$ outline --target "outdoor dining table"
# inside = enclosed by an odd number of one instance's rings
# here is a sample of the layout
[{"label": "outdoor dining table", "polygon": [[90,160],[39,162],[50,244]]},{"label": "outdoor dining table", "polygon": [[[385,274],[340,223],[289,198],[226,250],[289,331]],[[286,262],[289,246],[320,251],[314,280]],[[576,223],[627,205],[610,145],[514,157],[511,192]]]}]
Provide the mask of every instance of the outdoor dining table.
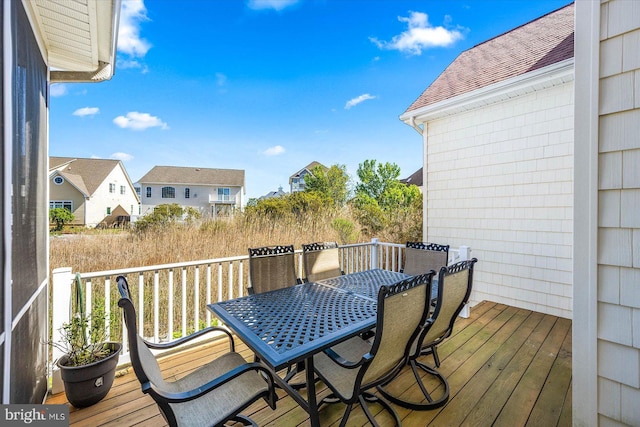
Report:
[{"label": "outdoor dining table", "polygon": [[376,323],[377,290],[383,285],[389,285],[410,276],[405,274],[379,269],[375,269],[340,276],[316,282],[307,283],[211,304],[207,307],[254,352],[260,361],[270,368],[274,373],[295,363],[304,362],[306,367],[307,399],[278,375],[274,375],[274,380],[309,414],[311,426],[315,427],[320,425],[314,378],[313,355],[372,328]]}]

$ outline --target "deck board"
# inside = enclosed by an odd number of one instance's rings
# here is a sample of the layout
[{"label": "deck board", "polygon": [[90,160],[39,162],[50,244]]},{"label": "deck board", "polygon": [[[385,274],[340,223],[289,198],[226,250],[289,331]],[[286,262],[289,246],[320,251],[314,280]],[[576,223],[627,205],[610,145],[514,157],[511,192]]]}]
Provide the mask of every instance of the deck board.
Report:
[{"label": "deck board", "polygon": [[[458,318],[452,335],[438,349],[441,361],[440,371],[447,377],[451,388],[449,401],[444,407],[429,411],[411,411],[394,405],[405,426],[489,426],[494,425],[517,426],[571,426],[571,321],[569,320],[491,302],[483,302],[471,309],[471,316],[467,319]],[[139,383],[130,367],[120,371],[109,394],[99,403],[88,408],[78,409],[70,406],[70,422],[72,426],[162,426],[166,425],[153,400],[141,392]],[[227,340],[222,339],[185,350],[159,359],[164,374],[169,378],[179,378],[228,350]],[[308,416],[285,392],[278,390],[280,399],[274,412],[261,399],[243,411],[261,426],[308,426]],[[414,400],[421,397],[410,369],[406,368],[386,389],[398,395],[409,396]],[[345,405],[322,405],[320,414],[322,426],[338,426]],[[349,426],[367,425],[362,409],[355,408],[349,420]],[[391,419],[376,406],[371,406],[377,421],[383,426],[392,425]],[[237,350],[250,362],[254,354],[236,338]],[[48,398],[47,404],[66,404],[64,392]],[[317,382],[318,401],[330,391],[322,382]],[[424,359],[432,363],[430,356]]]}]

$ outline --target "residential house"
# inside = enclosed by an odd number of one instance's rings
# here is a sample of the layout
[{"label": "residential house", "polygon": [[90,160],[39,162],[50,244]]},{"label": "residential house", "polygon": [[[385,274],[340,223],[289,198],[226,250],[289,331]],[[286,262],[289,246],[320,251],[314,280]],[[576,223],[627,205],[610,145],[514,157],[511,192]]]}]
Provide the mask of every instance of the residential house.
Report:
[{"label": "residential house", "polygon": [[316,166],[320,166],[326,170],[329,168],[316,161],[314,161],[309,164],[289,177],[290,191],[292,193],[306,190],[305,189],[305,176],[311,174],[312,176],[312,171]]},{"label": "residential house", "polygon": [[403,179],[400,179],[400,182],[406,185],[416,185],[422,193],[423,183],[423,169],[422,167],[408,177]]},{"label": "residential house", "polygon": [[48,385],[47,371],[49,352],[43,343],[49,341],[49,267],[48,192],[49,88],[52,83],[100,82],[110,79],[114,73],[117,32],[120,9],[120,0],[79,0],[71,2],[52,2],[20,1],[4,1],[0,10],[3,31],[0,42],[2,93],[3,102],[0,106],[2,164],[0,178],[2,238],[0,270],[2,281],[0,312],[0,399],[2,404],[39,404],[44,401]]},{"label": "residential house", "polygon": [[[572,402],[573,426],[640,425],[640,217],[640,138],[640,3],[626,0],[579,1],[463,53],[400,118],[420,132],[424,145],[425,191],[425,239],[455,244],[468,238],[479,261],[474,279],[474,299],[485,298],[572,317]],[[508,48],[514,60],[501,50],[501,45]],[[574,31],[568,31],[567,24],[574,19]]]},{"label": "residential house", "polygon": [[60,207],[70,210],[74,215],[74,219],[70,224],[85,225],[91,227],[102,225],[110,226],[116,222],[118,216],[138,215],[140,202],[132,183],[121,161],[109,159],[98,159],[59,157],[49,157],[49,209]]},{"label": "residential house", "polygon": [[423,141],[424,195],[424,239],[431,242],[472,246],[474,255],[480,260],[476,268],[471,303],[488,300],[569,318],[572,318],[572,287],[574,95],[574,5],[570,4],[557,10],[462,52],[399,117],[420,132]]},{"label": "residential house", "polygon": [[164,166],[155,166],[139,180],[135,187],[140,190],[141,208],[141,214],[145,214],[151,211],[158,205],[176,203],[184,207],[192,207],[198,209],[203,216],[211,218],[226,217],[232,215],[235,210],[242,208],[245,191],[245,174],[244,170]]},{"label": "residential house", "polygon": [[268,198],[281,197],[286,195],[289,193],[284,192],[282,186],[280,186],[277,191],[272,191],[258,198],[260,199],[257,200],[270,199]]}]

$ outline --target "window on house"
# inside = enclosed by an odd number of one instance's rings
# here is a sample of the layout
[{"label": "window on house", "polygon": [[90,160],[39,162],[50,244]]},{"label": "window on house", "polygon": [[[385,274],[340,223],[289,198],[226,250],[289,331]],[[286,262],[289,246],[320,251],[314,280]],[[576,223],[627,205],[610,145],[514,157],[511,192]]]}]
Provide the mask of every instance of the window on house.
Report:
[{"label": "window on house", "polygon": [[139,187],[134,187],[137,195],[140,197],[141,195],[141,188]]},{"label": "window on house", "polygon": [[162,198],[175,198],[175,188],[173,187],[163,187],[162,190]]},{"label": "window on house", "polygon": [[112,208],[108,207],[106,209],[106,214],[109,215],[111,214],[111,209]]},{"label": "window on house", "polygon": [[109,186],[109,192],[111,193],[115,193],[116,185],[114,183],[110,183]]},{"label": "window on house", "polygon": [[151,187],[146,187],[146,196],[147,198],[151,198],[152,196],[152,191]]},{"label": "window on house", "polygon": [[185,188],[184,193],[184,198],[186,199],[190,198],[190,188]]},{"label": "window on house", "polygon": [[218,200],[221,201],[229,201],[230,199],[230,189],[228,188],[218,188]]},{"label": "window on house", "polygon": [[123,195],[125,194],[125,186],[120,186],[120,194]]},{"label": "window on house", "polygon": [[50,206],[49,208],[51,209],[58,208],[64,208],[70,211],[71,212],[73,212],[73,202],[71,201],[59,201],[53,200],[49,202]]}]

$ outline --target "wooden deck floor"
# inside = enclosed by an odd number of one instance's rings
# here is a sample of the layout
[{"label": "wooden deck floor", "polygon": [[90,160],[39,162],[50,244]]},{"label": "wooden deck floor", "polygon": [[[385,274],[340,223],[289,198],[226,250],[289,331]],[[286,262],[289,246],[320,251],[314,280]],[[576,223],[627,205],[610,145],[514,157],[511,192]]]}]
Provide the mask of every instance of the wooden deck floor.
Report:
[{"label": "wooden deck floor", "polygon": [[[441,362],[440,370],[448,379],[451,389],[451,399],[444,407],[430,411],[412,411],[396,406],[404,426],[567,426],[571,426],[571,321],[565,319],[484,301],[472,309],[470,319],[457,319],[453,335],[439,347]],[[166,425],[152,399],[141,392],[139,384],[131,370],[119,372],[112,389],[105,399],[92,407],[81,409],[70,407],[70,421],[72,426],[160,426]],[[280,390],[277,410],[273,411],[260,400],[245,411],[261,426],[293,426],[309,424],[307,415],[293,400]],[[167,376],[179,377],[227,349],[226,343],[214,342],[163,358],[160,365]],[[339,425],[343,405],[326,405],[321,408],[322,426]],[[406,369],[392,384],[398,391],[417,396],[411,373]],[[352,414],[348,425],[359,426],[365,424],[364,415],[358,408]],[[67,403],[62,393],[50,397],[46,403],[53,404]],[[249,361],[253,358],[252,354],[242,343],[238,349]],[[382,426],[392,425],[392,421],[382,414],[376,418]],[[327,388],[320,382],[317,389],[319,398],[328,393]]]}]

